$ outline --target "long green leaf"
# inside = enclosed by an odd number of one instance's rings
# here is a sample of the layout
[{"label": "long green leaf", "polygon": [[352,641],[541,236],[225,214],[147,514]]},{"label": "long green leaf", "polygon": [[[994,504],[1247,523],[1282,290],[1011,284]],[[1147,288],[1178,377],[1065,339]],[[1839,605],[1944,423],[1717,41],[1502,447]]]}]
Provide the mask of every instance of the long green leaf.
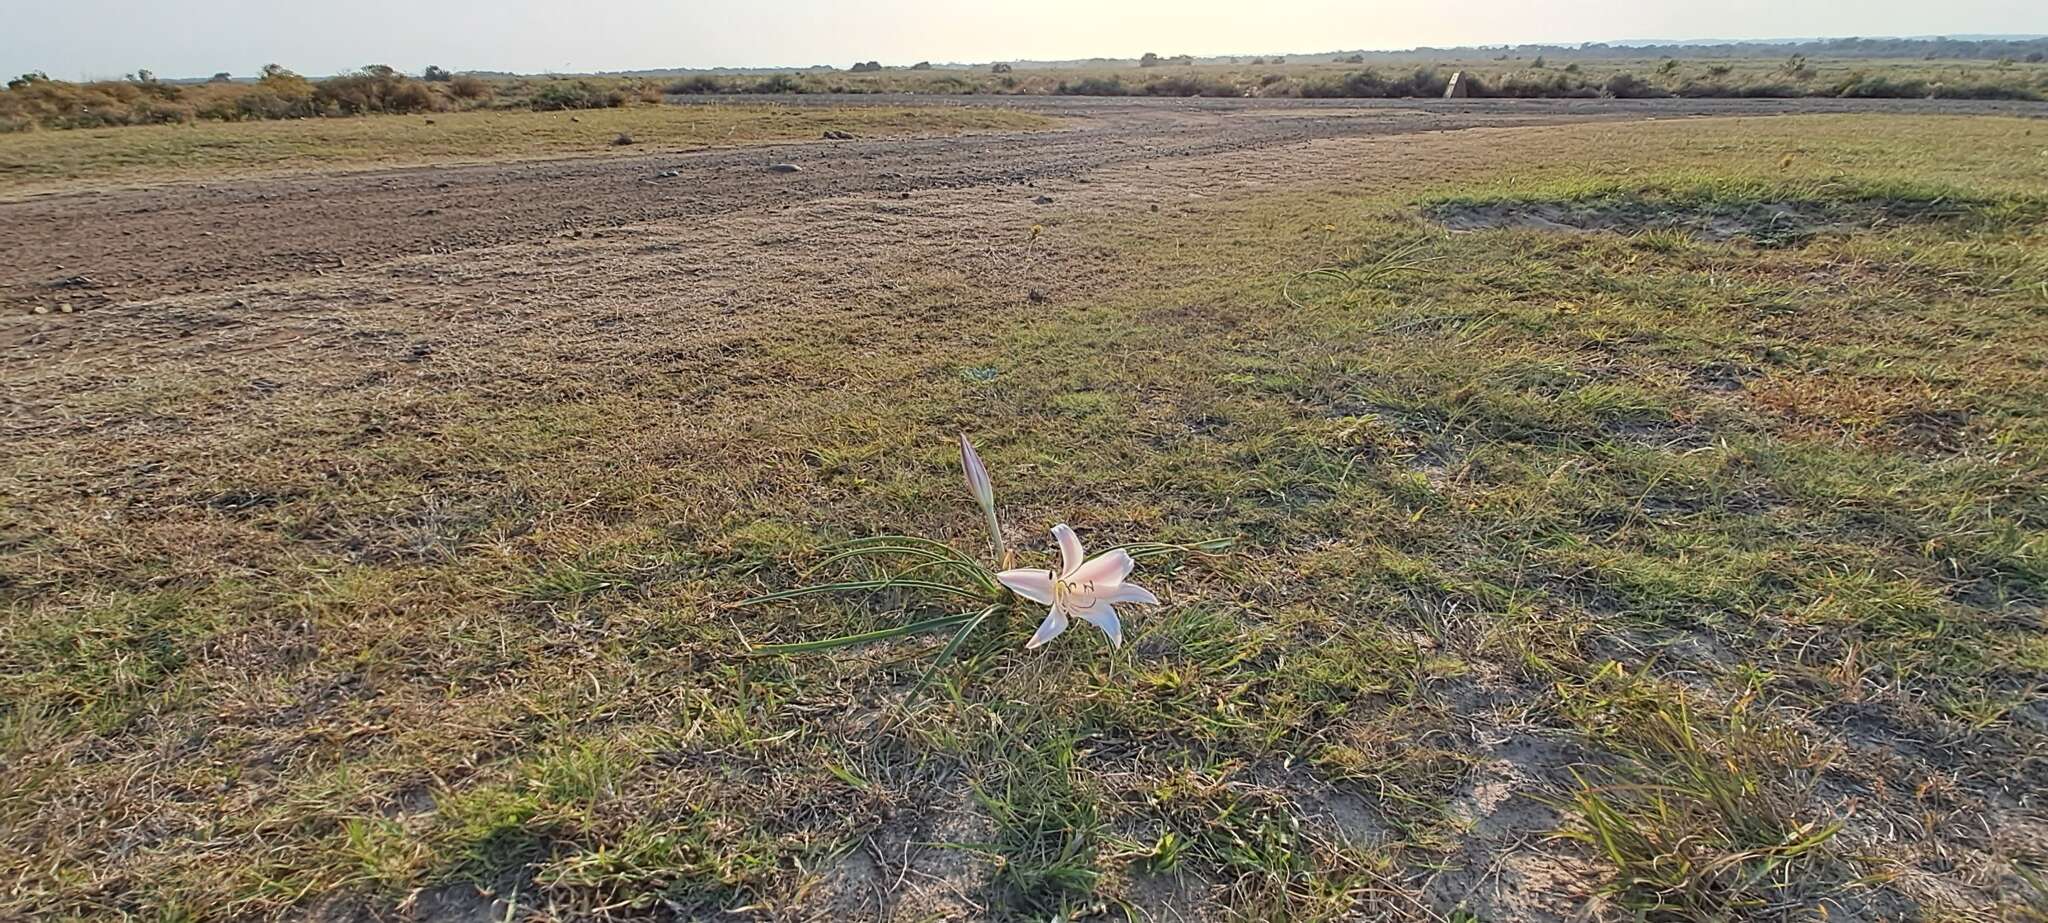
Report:
[{"label": "long green leaf", "polygon": [[813,573],[841,561],[861,557],[895,555],[901,555],[923,559],[928,563],[912,570],[935,566],[944,567],[952,570],[993,592],[995,585],[993,578],[986,569],[973,561],[956,556],[942,556],[916,546],[894,545],[871,545],[839,551],[810,568]]},{"label": "long green leaf", "polygon": [[965,623],[937,656],[910,691],[907,699],[914,699],[940,669],[954,657],[969,635],[998,610],[1000,606],[989,606]]},{"label": "long green leaf", "polygon": [[1206,555],[1218,555],[1234,547],[1237,541],[1236,537],[1220,537],[1187,544],[1175,544],[1152,542],[1127,544],[1120,547],[1135,559],[1143,559],[1177,553],[1192,553]]},{"label": "long green leaf", "polygon": [[748,606],[829,593],[863,590],[878,590],[894,588],[919,589],[946,592],[976,600],[984,600],[983,596],[973,590],[934,581],[891,579],[849,581],[800,587],[741,600],[734,605]]},{"label": "long green leaf", "polygon": [[991,572],[978,562],[937,541],[910,536],[884,535],[855,540],[826,547],[833,553],[810,569],[815,571],[840,561],[860,557],[898,554],[919,557],[942,562],[991,592],[997,592],[999,588]]},{"label": "long green leaf", "polygon": [[880,630],[813,641],[784,644],[753,646],[750,651],[759,654],[791,654],[813,652],[891,639],[953,626],[977,618],[974,613],[956,613],[949,615]]}]

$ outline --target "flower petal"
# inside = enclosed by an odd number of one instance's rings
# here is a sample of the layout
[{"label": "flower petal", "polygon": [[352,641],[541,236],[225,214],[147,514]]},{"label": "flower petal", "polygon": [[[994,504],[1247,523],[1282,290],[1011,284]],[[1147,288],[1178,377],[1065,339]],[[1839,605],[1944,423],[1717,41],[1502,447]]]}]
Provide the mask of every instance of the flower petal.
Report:
[{"label": "flower petal", "polygon": [[1050,604],[1054,601],[1052,587],[1054,576],[1051,572],[1043,569],[1013,569],[996,574],[998,581],[1022,597],[1041,604]]},{"label": "flower petal", "polygon": [[1059,572],[1064,575],[1072,573],[1083,564],[1085,556],[1083,547],[1076,533],[1067,525],[1063,523],[1054,526],[1052,530],[1061,550],[1062,564]]},{"label": "flower petal", "polygon": [[1114,646],[1120,646],[1122,642],[1122,634],[1120,620],[1110,602],[1098,600],[1086,608],[1078,610],[1076,614],[1102,630],[1108,637]]},{"label": "flower petal", "polygon": [[963,466],[965,483],[973,499],[986,510],[992,509],[994,502],[992,483],[977,453],[965,435],[961,433],[959,440]]},{"label": "flower petal", "polygon": [[1124,583],[1095,597],[1106,603],[1138,603],[1148,605],[1159,605],[1159,600],[1149,591],[1132,583]]},{"label": "flower petal", "polygon": [[1035,649],[1044,645],[1065,631],[1069,625],[1068,618],[1058,606],[1049,611],[1048,615],[1026,646],[1027,649]]},{"label": "flower petal", "polygon": [[1098,556],[1065,573],[1066,578],[1084,586],[1093,585],[1098,593],[1105,593],[1122,582],[1135,566],[1135,562],[1125,550],[1119,548]]}]

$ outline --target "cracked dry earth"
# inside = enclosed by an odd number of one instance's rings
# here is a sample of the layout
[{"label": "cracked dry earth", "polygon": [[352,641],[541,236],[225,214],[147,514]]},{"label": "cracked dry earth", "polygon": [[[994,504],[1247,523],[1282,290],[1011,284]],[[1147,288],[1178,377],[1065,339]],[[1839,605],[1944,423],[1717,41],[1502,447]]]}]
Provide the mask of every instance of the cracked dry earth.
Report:
[{"label": "cracked dry earth", "polygon": [[[1182,105],[1171,103],[1058,107],[1075,125],[1052,133],[745,149],[693,155],[395,171],[212,184],[0,204],[7,240],[0,284],[11,310],[0,324],[0,373],[8,383],[0,437],[39,466],[16,471],[7,493],[63,515],[119,522],[135,505],[217,498],[216,486],[285,461],[220,455],[269,428],[288,428],[303,446],[344,445],[378,431],[431,438],[466,406],[547,404],[661,380],[680,421],[663,437],[664,463],[707,465],[724,452],[775,452],[801,427],[749,407],[795,407],[807,395],[854,387],[915,387],[854,366],[814,378],[782,378],[748,361],[787,332],[829,312],[853,331],[911,351],[946,338],[946,311],[1030,311],[1039,301],[1076,301],[1119,285],[1114,252],[1057,233],[1074,217],[1157,212],[1160,222],[1199,221],[1205,209],[1277,188],[1484,176],[1489,147],[1532,124],[1775,111],[1767,106],[1302,106]],[[1389,915],[1435,920],[1461,905],[1492,919],[1566,919],[1582,913],[1598,872],[1545,840],[1562,819],[1530,794],[1564,778],[1576,754],[1517,725],[1511,687],[1481,681],[1451,708],[1468,721],[1475,766],[1449,804],[1467,834],[1444,870],[1418,871],[1413,892],[1383,897]],[[981,861],[932,844],[983,838],[972,805],[929,807],[887,824],[825,874],[816,896],[823,918],[972,917]],[[1307,837],[1369,845],[1390,835],[1358,796],[1276,764],[1246,782],[1299,808]],[[170,569],[204,573],[240,546],[144,516],[131,526],[180,556]],[[175,792],[130,792],[98,820],[82,790],[71,822],[113,836],[126,810],[181,831]],[[1146,885],[1145,898],[1161,920],[1220,918],[1193,884],[1164,878]],[[408,910],[421,917],[489,919],[505,907],[457,888],[418,895]],[[358,534],[344,510],[327,531],[299,539],[341,550],[391,545],[392,536]],[[392,726],[433,726],[437,701],[396,699],[383,719]],[[290,638],[230,638],[214,656],[291,646]],[[71,313],[30,315],[20,307],[63,297],[83,306]],[[719,433],[689,427],[693,414],[745,420]],[[91,281],[84,291],[53,295],[48,284],[75,275]],[[802,162],[802,174],[766,175],[763,163]],[[355,909],[314,905],[314,916],[354,918]],[[158,743],[174,750],[190,729],[171,728]],[[1414,147],[1413,132],[1457,132]],[[146,747],[105,759],[146,763]],[[736,502],[754,485],[723,485]]]}]

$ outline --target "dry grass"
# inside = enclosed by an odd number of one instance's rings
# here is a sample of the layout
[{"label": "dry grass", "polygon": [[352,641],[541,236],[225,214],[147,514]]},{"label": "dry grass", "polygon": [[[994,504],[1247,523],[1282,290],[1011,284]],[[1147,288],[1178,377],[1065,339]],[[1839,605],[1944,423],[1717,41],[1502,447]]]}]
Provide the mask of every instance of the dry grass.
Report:
[{"label": "dry grass", "polygon": [[[641,153],[722,145],[815,139],[830,128],[868,137],[1045,128],[1054,121],[1034,114],[979,108],[919,107],[796,108],[767,105],[639,107],[568,112],[478,111],[412,116],[387,116],[132,127],[0,134],[0,194],[16,195],[88,187],[306,171]],[[618,148],[611,144],[622,132],[631,134],[636,144]]]},{"label": "dry grass", "polygon": [[670,92],[1013,94],[1299,97],[1440,97],[1451,74],[1465,71],[1477,95],[1510,97],[1681,96],[1832,97],[1837,96],[2039,98],[2048,95],[2048,64],[1968,60],[1817,58],[1793,63],[1782,57],[1664,59],[1657,57],[1570,60],[1553,57],[1540,68],[1531,57],[1415,56],[1357,64],[1299,55],[1278,63],[1216,63],[1142,67],[1131,64],[1018,68],[1005,74],[982,69],[888,69],[878,72],[808,71],[776,76],[698,75],[669,83]]},{"label": "dry grass", "polygon": [[[2018,119],[1784,118],[1450,133],[1138,164],[1055,189],[1057,211],[976,190],[840,201],[396,262],[317,280],[82,314],[61,355],[10,352],[0,513],[0,915],[199,919],[413,912],[424,918],[1015,918],[1098,912],[1158,919],[1995,919],[2020,913],[2045,862],[2042,584],[2048,435],[2038,372],[2048,352],[2038,130]],[[826,542],[888,528],[980,543],[949,440],[975,432],[1021,550],[1044,556],[1043,526],[1064,518],[1095,544],[1240,535],[1243,552],[1145,572],[1167,604],[1136,619],[1120,652],[1081,632],[1027,655],[1028,622],[993,625],[967,644],[922,708],[901,705],[939,639],[829,657],[749,658],[739,646],[894,624],[919,613],[831,602],[758,612],[729,603],[792,582]],[[1770,241],[1501,229],[1450,237],[1422,214],[1455,203],[1832,204],[1877,190],[1919,202],[1939,188],[1954,214]],[[1422,270],[1375,274],[1393,252]],[[1886,395],[1792,403],[1795,394]]]}]

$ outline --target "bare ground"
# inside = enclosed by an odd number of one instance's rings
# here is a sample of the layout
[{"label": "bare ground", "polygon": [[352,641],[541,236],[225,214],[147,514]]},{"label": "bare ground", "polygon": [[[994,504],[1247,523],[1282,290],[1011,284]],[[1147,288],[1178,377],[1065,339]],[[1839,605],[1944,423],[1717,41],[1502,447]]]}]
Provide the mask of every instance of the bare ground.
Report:
[{"label": "bare ground", "polygon": [[[1456,101],[1019,98],[976,101],[859,97],[863,103],[1012,106],[1072,118],[1069,130],[884,141],[824,142],[692,152],[658,152],[641,157],[409,169],[185,185],[106,193],[54,195],[0,204],[0,304],[18,311],[144,299],[333,273],[396,256],[454,252],[558,234],[801,203],[857,193],[915,194],[935,189],[1025,187],[1057,179],[1084,179],[1097,171],[1231,151],[1258,154],[1321,139],[1589,121],[1822,112],[1939,112],[2043,115],[2048,107],[2033,103],[1899,100],[1480,100]],[[24,334],[23,328],[0,325],[0,343]],[[801,104],[833,105],[842,98],[796,97]],[[769,172],[775,163],[795,163],[802,173]]]}]

